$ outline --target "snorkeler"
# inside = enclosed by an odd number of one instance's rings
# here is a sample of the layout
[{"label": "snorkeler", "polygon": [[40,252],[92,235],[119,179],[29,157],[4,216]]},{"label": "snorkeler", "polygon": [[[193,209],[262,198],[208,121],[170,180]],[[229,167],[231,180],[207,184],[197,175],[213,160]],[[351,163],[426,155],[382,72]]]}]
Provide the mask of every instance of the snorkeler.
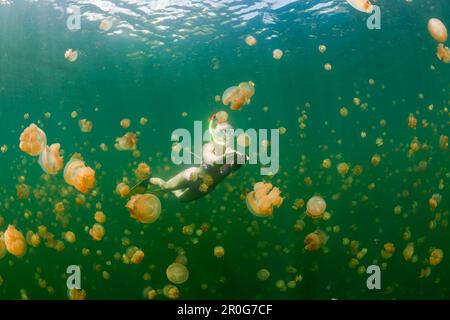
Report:
[{"label": "snorkeler", "polygon": [[[200,167],[192,167],[184,170],[173,177],[166,181],[160,178],[154,177],[149,179],[149,183],[160,187],[162,191],[170,191],[182,202],[192,201],[202,197],[208,194],[215,189],[215,187],[231,173],[239,169],[248,157],[232,149],[233,135],[233,130],[227,119],[217,119],[215,113],[210,119],[209,132],[212,140],[203,145],[203,149]],[[217,120],[219,120],[214,129],[212,123]]]}]

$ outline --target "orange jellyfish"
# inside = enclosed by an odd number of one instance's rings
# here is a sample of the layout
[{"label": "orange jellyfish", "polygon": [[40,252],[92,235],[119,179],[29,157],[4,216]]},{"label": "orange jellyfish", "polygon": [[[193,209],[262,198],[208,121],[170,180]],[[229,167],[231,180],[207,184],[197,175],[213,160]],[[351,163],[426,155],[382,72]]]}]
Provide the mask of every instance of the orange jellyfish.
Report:
[{"label": "orange jellyfish", "polygon": [[36,156],[40,154],[44,150],[47,141],[46,134],[39,128],[33,123],[24,130],[20,136],[20,143],[19,148],[24,152],[32,156]]},{"label": "orange jellyfish", "polygon": [[305,237],[304,242],[305,246],[304,249],[310,251],[315,251],[320,249],[325,246],[326,242],[328,241],[328,237],[325,232],[321,231],[319,229],[309,234]]},{"label": "orange jellyfish", "polygon": [[25,253],[27,248],[26,245],[26,241],[22,233],[16,229],[13,225],[8,225],[7,229],[4,233],[4,242],[6,246],[7,251],[13,255],[18,257],[22,257]]},{"label": "orange jellyfish", "polygon": [[438,59],[444,62],[445,63],[450,64],[450,49],[442,44],[441,42],[438,46],[436,56],[437,54]]},{"label": "orange jellyfish", "polygon": [[66,59],[70,62],[74,62],[76,61],[78,57],[78,53],[77,51],[72,49],[67,49],[69,50],[66,50],[64,55],[65,59]]},{"label": "orange jellyfish", "polygon": [[78,123],[81,131],[84,133],[88,133],[92,131],[93,125],[94,124],[90,121],[86,119],[80,119]]},{"label": "orange jellyfish", "polygon": [[437,265],[442,261],[444,254],[442,250],[437,248],[433,248],[430,250],[430,254],[429,261],[430,265],[435,266]]},{"label": "orange jellyfish", "polygon": [[258,217],[265,217],[272,216],[274,206],[279,208],[283,202],[283,199],[280,195],[280,191],[277,187],[273,187],[271,183],[259,182],[254,185],[254,190],[247,195],[246,200],[247,207],[250,212],[254,215]]},{"label": "orange jellyfish", "polygon": [[159,199],[155,195],[151,194],[139,194],[131,197],[126,206],[130,211],[130,216],[140,222],[147,224],[155,222],[159,218],[161,210],[161,203]]},{"label": "orange jellyfish", "polygon": [[86,194],[89,190],[93,188],[95,183],[95,172],[92,168],[85,166],[83,159],[80,154],[74,154],[66,165],[64,169],[64,178],[66,182],[70,185],[74,187],[79,191]]},{"label": "orange jellyfish", "polygon": [[233,86],[225,90],[222,96],[222,101],[224,105],[230,105],[230,110],[240,110],[243,105],[247,105],[250,103],[251,99],[255,92],[254,85],[253,81],[248,82],[242,82],[237,86]]},{"label": "orange jellyfish", "polygon": [[43,170],[47,173],[52,175],[56,175],[58,171],[62,169],[63,165],[63,157],[60,156],[60,144],[57,143],[50,146],[46,146],[44,150],[40,154],[38,162]]},{"label": "orange jellyfish", "polygon": [[352,7],[359,11],[366,13],[372,13],[373,11],[373,6],[369,0],[346,0]]},{"label": "orange jellyfish", "polygon": [[116,187],[116,191],[121,197],[125,197],[129,194],[130,188],[128,185],[123,182],[120,182]]},{"label": "orange jellyfish", "polygon": [[283,51],[279,49],[275,49],[274,51],[273,49],[273,58],[277,60],[280,60],[281,59],[283,55]]},{"label": "orange jellyfish", "polygon": [[306,212],[308,216],[314,219],[323,218],[326,208],[326,203],[324,199],[322,197],[318,196],[314,196],[308,200],[307,205],[307,210]]},{"label": "orange jellyfish", "polygon": [[448,33],[446,27],[442,21],[436,18],[433,18],[429,19],[427,27],[430,34],[432,38],[436,41],[440,43],[444,43],[447,39],[448,37]]},{"label": "orange jellyfish", "polygon": [[92,240],[100,241],[104,237],[105,231],[104,227],[100,224],[99,223],[95,223],[92,228],[89,229],[89,235],[94,239]]},{"label": "orange jellyfish", "polygon": [[256,45],[257,41],[252,35],[248,35],[245,39],[245,41],[248,46],[252,46]]},{"label": "orange jellyfish", "polygon": [[381,255],[384,259],[388,259],[392,257],[395,252],[395,247],[393,243],[385,243],[381,251]]},{"label": "orange jellyfish", "polygon": [[181,284],[187,281],[189,277],[189,272],[185,265],[175,262],[168,266],[166,270],[166,275],[169,281],[170,281],[175,284]]},{"label": "orange jellyfish", "polygon": [[116,138],[115,148],[119,151],[127,151],[134,150],[136,149],[138,140],[136,134],[129,132],[124,135],[124,136]]},{"label": "orange jellyfish", "polygon": [[145,180],[149,178],[151,174],[151,169],[146,163],[142,162],[140,162],[135,172],[136,177],[141,180]]}]

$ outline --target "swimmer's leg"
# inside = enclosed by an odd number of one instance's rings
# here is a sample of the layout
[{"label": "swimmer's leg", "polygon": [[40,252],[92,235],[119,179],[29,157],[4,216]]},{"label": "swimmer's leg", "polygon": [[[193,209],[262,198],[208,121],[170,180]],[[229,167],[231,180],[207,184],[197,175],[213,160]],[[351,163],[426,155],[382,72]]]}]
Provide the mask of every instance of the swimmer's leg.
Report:
[{"label": "swimmer's leg", "polygon": [[188,188],[191,182],[196,180],[198,177],[198,171],[199,169],[195,167],[191,167],[179,173],[167,181],[162,180],[164,179],[153,177],[155,178],[150,178],[150,183],[159,187],[164,190],[171,191]]}]

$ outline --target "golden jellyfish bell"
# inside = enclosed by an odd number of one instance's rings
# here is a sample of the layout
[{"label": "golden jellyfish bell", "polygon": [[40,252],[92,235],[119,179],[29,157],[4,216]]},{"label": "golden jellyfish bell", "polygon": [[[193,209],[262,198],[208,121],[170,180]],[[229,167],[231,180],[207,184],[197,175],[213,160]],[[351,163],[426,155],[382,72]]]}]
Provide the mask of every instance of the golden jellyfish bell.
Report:
[{"label": "golden jellyfish bell", "polygon": [[373,6],[369,0],[346,0],[352,7],[359,11],[366,13],[372,13],[373,11]]},{"label": "golden jellyfish bell", "polygon": [[136,149],[138,140],[136,134],[129,132],[124,135],[124,136],[116,138],[115,148],[119,151],[131,151]]},{"label": "golden jellyfish bell", "polygon": [[19,148],[24,152],[32,156],[36,156],[40,154],[44,149],[46,145],[47,141],[46,134],[38,127],[33,123],[32,123],[21,133],[20,138],[20,143]]},{"label": "golden jellyfish bell", "polygon": [[56,175],[58,171],[62,170],[63,164],[63,157],[60,156],[60,144],[57,143],[50,146],[46,146],[44,150],[40,154],[38,162],[41,167],[43,171],[51,175]]},{"label": "golden jellyfish bell", "polygon": [[7,229],[4,233],[3,239],[6,246],[7,251],[11,254],[18,257],[22,257],[26,252],[27,247],[26,246],[26,242],[24,237],[22,233],[16,229],[13,225],[8,225]]},{"label": "golden jellyfish bell", "polygon": [[436,18],[430,18],[427,25],[429,33],[434,40],[440,43],[444,43],[447,39],[448,37],[448,33],[446,27],[442,21]]},{"label": "golden jellyfish bell", "polygon": [[314,196],[308,200],[307,205],[307,215],[314,219],[322,218],[326,209],[326,203],[324,199],[322,197],[318,196]]},{"label": "golden jellyfish bell", "polygon": [[4,240],[4,236],[3,233],[0,233],[0,259],[1,259],[6,255],[7,251],[6,245]]},{"label": "golden jellyfish bell", "polygon": [[82,119],[78,122],[81,132],[86,133],[88,133],[92,131],[93,127],[93,123],[90,121],[86,119]]},{"label": "golden jellyfish bell", "polygon": [[175,284],[181,284],[187,281],[189,277],[189,272],[185,265],[175,262],[168,266],[166,270],[166,275],[169,281],[170,281]]},{"label": "golden jellyfish bell", "polygon": [[95,181],[95,172],[92,168],[85,166],[83,159],[80,154],[74,154],[66,165],[64,169],[63,175],[66,183],[74,187],[79,191],[83,193],[87,193],[91,189],[94,187]]},{"label": "golden jellyfish bell", "polygon": [[125,129],[129,128],[131,124],[131,120],[127,118],[123,119],[120,122],[120,126]]},{"label": "golden jellyfish bell", "polygon": [[316,230],[305,237],[304,242],[305,245],[304,249],[308,251],[315,251],[321,249],[326,243],[328,239],[328,237],[325,232],[324,232],[320,230]]},{"label": "golden jellyfish bell", "polygon": [[70,62],[74,62],[76,61],[78,57],[78,53],[77,51],[72,49],[67,49],[69,50],[66,50],[64,55],[65,59],[69,61]]},{"label": "golden jellyfish bell", "polygon": [[92,240],[101,241],[105,234],[105,230],[103,226],[101,224],[97,223],[95,223],[89,230],[89,235],[94,239]]},{"label": "golden jellyfish bell", "polygon": [[135,172],[136,177],[140,180],[145,180],[149,178],[151,174],[151,169],[146,163],[142,162],[140,162]]},{"label": "golden jellyfish bell", "polygon": [[255,92],[254,86],[255,86],[253,82],[249,81],[250,82],[242,82],[237,86],[233,86],[225,90],[222,96],[222,101],[224,105],[230,105],[230,110],[241,110],[242,106],[250,103],[251,98]]},{"label": "golden jellyfish bell", "polygon": [[254,215],[258,217],[267,217],[273,215],[273,208],[275,207],[279,208],[283,202],[283,199],[280,195],[280,190],[277,188],[272,186],[272,184],[263,182],[259,182],[254,185],[254,190],[247,195],[246,200],[247,207],[250,212]]},{"label": "golden jellyfish bell", "polygon": [[327,63],[324,65],[324,69],[327,71],[330,71],[332,68],[331,64]]},{"label": "golden jellyfish bell", "polygon": [[283,51],[279,49],[275,49],[274,51],[273,49],[273,58],[277,60],[280,60],[281,59],[283,55]]},{"label": "golden jellyfish bell", "polygon": [[252,46],[256,45],[257,41],[256,38],[251,35],[248,35],[245,39],[245,41],[248,46]]},{"label": "golden jellyfish bell", "polygon": [[430,254],[429,261],[430,265],[435,266],[437,265],[442,261],[444,254],[442,250],[437,248],[434,248],[430,250]]},{"label": "golden jellyfish bell", "polygon": [[224,256],[225,252],[225,251],[224,247],[220,246],[216,246],[214,249],[214,256],[218,258],[222,258]]},{"label": "golden jellyfish bell", "polygon": [[437,54],[438,59],[444,62],[445,63],[450,64],[450,49],[442,44],[441,42],[438,46],[436,56]]},{"label": "golden jellyfish bell", "polygon": [[326,51],[327,47],[324,45],[319,45],[319,47],[318,48],[320,53],[324,53]]},{"label": "golden jellyfish bell", "polygon": [[129,194],[130,188],[128,185],[123,182],[122,182],[118,184],[116,188],[116,191],[121,197],[125,197]]},{"label": "golden jellyfish bell", "polygon": [[393,243],[385,243],[381,251],[381,255],[384,259],[388,259],[392,257],[395,252],[395,247]]},{"label": "golden jellyfish bell", "polygon": [[161,203],[159,199],[155,195],[151,194],[139,194],[131,197],[126,206],[130,211],[130,216],[140,222],[146,224],[155,222],[159,218],[161,210]]},{"label": "golden jellyfish bell", "polygon": [[99,25],[99,29],[102,31],[109,31],[112,27],[113,24],[111,19],[105,19],[101,21]]}]

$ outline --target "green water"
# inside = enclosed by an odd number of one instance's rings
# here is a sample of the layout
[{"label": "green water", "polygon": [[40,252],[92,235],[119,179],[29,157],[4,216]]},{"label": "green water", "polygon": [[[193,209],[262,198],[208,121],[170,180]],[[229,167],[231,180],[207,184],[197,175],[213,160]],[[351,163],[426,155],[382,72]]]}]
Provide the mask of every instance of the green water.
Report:
[{"label": "green water", "polygon": [[[81,265],[81,286],[89,299],[144,299],[143,291],[149,287],[159,292],[155,299],[167,299],[160,290],[169,283],[165,270],[183,250],[190,279],[178,287],[181,299],[332,299],[361,299],[450,298],[449,258],[449,152],[438,144],[441,135],[449,136],[450,65],[436,59],[436,43],[427,32],[427,21],[434,16],[450,27],[450,3],[446,1],[376,1],[381,9],[381,30],[370,30],[365,26],[368,15],[357,11],[344,1],[209,1],[110,1],[8,1],[0,1],[0,145],[8,146],[6,153],[0,153],[0,212],[3,231],[10,223],[24,234],[44,224],[57,240],[63,240],[64,249],[60,252],[46,246],[44,238],[36,249],[29,245],[26,254],[20,259],[8,253],[0,261],[0,299],[21,299],[21,294],[31,299],[67,299],[66,268],[70,265]],[[234,128],[287,129],[280,137],[280,168],[276,176],[260,176],[260,165],[247,165],[229,177],[208,196],[192,203],[180,203],[172,194],[159,195],[162,205],[161,217],[153,224],[143,224],[131,219],[124,200],[115,193],[116,185],[128,176],[130,186],[137,182],[133,172],[140,162],[147,162],[155,176],[167,179],[187,167],[171,163],[171,132],[179,127],[193,130],[194,121],[202,121],[205,128],[210,114],[225,109]],[[56,176],[46,176],[34,158],[19,150],[19,135],[30,123],[36,123],[47,134],[47,144],[60,143],[66,164],[73,153],[81,153],[87,165],[96,170],[96,187],[87,194],[84,206],[74,203],[79,192],[65,183],[61,170]],[[285,202],[268,218],[257,218],[248,211],[243,196],[260,180],[279,187]],[[250,80],[255,83],[255,95],[241,111],[233,111],[213,98],[231,86]],[[305,215],[305,206],[295,211],[292,207],[296,199],[308,199],[318,193],[326,200],[331,219],[315,221]],[[118,152],[114,147],[115,139],[129,132],[139,132],[138,159],[129,151]],[[325,248],[313,252],[304,250],[304,238],[318,228],[330,236]],[[86,230],[95,223],[96,203],[106,215],[105,237],[95,242]],[[146,255],[139,265],[126,264],[114,258],[114,253],[124,254],[129,246],[138,246]],[[367,290],[367,275],[360,266],[381,265],[381,290]],[[359,240],[359,249],[368,248],[356,269],[348,266],[354,256],[341,239]],[[67,7],[78,5],[82,14],[80,31],[66,29]],[[429,267],[429,248],[440,248],[445,256],[426,278],[419,278],[421,270]],[[19,200],[16,190],[21,175],[32,192],[28,198]],[[64,202],[64,216],[70,220],[67,227],[55,219],[54,204]],[[401,253],[409,242],[414,243],[417,262],[406,261]],[[394,243],[395,254],[387,261],[380,256],[384,243]],[[82,133],[77,122],[82,119],[93,121],[93,132]],[[112,28],[107,32],[99,30],[99,22],[106,18],[115,18]],[[64,52],[71,47],[79,52],[76,62],[64,60]],[[61,233],[71,230],[77,236],[74,245],[64,241]],[[436,192],[442,196],[437,208],[430,211],[429,200]],[[421,144],[420,150],[409,156],[408,151],[415,136]],[[351,167],[344,177],[335,170],[340,161]],[[257,271],[264,268],[271,272],[267,281],[258,280]],[[418,121],[416,129],[408,127],[408,114],[414,114]],[[223,259],[213,256],[216,245],[226,248]],[[251,33],[257,40],[256,46],[247,46],[244,38]],[[183,226],[195,224],[194,235],[183,235]],[[272,51],[279,48],[285,53],[280,61],[272,58]],[[127,129],[120,128],[120,119],[129,118],[132,125]],[[293,229],[299,218],[306,224],[302,232]],[[374,153],[382,157],[378,167],[370,164]],[[330,169],[321,168],[322,160],[329,158],[333,164]],[[352,98],[357,97],[368,107],[355,106]],[[208,224],[209,231],[196,235],[202,224]],[[406,241],[401,236],[408,227],[412,238]],[[341,107],[348,108],[348,117],[339,116]],[[352,171],[357,164],[363,167],[360,176]],[[298,120],[303,114],[306,127],[300,128]],[[138,124],[141,117],[149,118],[145,126]],[[324,54],[318,51],[319,44],[327,45]],[[325,62],[333,65],[330,71],[323,70]],[[101,142],[109,146],[106,153],[100,149]],[[383,138],[383,146],[376,146],[376,138]],[[89,257],[81,254],[84,247],[90,250]],[[401,214],[394,214],[394,207],[401,206]],[[101,272],[109,272],[110,279],[104,279]],[[430,231],[430,220],[437,224]]]}]

